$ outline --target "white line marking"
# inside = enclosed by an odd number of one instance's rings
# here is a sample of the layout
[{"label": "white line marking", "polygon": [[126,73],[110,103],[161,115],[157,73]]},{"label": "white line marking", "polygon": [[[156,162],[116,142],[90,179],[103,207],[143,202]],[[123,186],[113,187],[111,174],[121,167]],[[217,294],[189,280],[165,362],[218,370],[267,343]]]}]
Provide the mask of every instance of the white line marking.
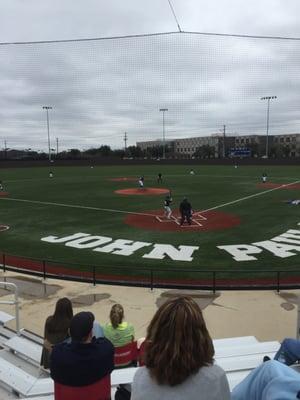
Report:
[{"label": "white line marking", "polygon": [[48,202],[36,201],[32,200],[20,199],[5,197],[0,197],[0,200],[12,201],[28,203],[44,205],[56,206],[63,207],[72,208],[83,209],[99,211],[106,211],[118,213],[129,214],[147,216],[155,217],[153,216],[155,215],[151,214],[143,213],[126,211],[122,210],[109,209],[105,208],[100,208],[85,206],[75,205],[60,203]]},{"label": "white line marking", "polygon": [[230,202],[224,203],[220,205],[203,210],[199,211],[202,213],[220,208],[246,200],[250,199],[251,198],[257,197],[262,195],[268,193],[293,185],[300,183],[300,180],[287,184],[280,185],[279,187],[273,188],[268,190],[244,197]]},{"label": "white line marking", "polygon": [[[72,208],[92,210],[99,211],[105,211],[117,213],[138,215],[145,216],[156,217],[155,215],[146,213],[132,212],[123,210],[119,210],[104,208],[100,208],[85,206],[66,204],[62,203],[48,202],[37,201],[33,200],[21,199],[6,197],[0,197],[0,200],[5,201],[12,201],[28,203],[54,206]],[[248,199],[260,196],[264,194],[268,193],[293,185],[300,183],[300,180],[287,184],[280,185],[279,187],[274,188],[261,192],[251,195],[229,202],[213,207],[203,210],[197,212],[202,213],[224,207],[228,205],[234,204]]]}]

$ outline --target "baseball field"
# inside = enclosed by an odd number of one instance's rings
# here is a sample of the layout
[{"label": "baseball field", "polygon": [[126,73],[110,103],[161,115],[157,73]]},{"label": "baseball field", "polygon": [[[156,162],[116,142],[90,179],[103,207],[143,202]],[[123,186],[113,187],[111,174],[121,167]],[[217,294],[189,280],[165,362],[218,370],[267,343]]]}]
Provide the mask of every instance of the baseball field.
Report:
[{"label": "baseball field", "polygon": [[[224,277],[234,280],[239,272],[239,279],[268,279],[272,271],[280,271],[288,273],[296,279],[300,274],[300,206],[291,202],[300,198],[300,166],[272,166],[265,168],[258,166],[193,166],[194,174],[190,174],[190,165],[163,166],[158,165],[136,166],[52,167],[53,176],[49,177],[50,168],[13,168],[0,170],[3,190],[0,194],[0,249],[3,254],[25,258],[46,260],[66,269],[75,269],[83,273],[93,267],[97,273],[121,276],[139,277],[147,275],[151,268],[160,278],[184,280],[203,279],[214,270],[223,271]],[[180,223],[179,204],[185,196],[191,202],[193,212],[191,225]],[[166,195],[170,195],[172,214],[170,220],[164,216],[164,202]],[[138,179],[144,175],[144,188],[139,188]],[[268,180],[263,184],[261,177],[265,173]],[[162,182],[158,182],[158,173],[162,173]]]}]

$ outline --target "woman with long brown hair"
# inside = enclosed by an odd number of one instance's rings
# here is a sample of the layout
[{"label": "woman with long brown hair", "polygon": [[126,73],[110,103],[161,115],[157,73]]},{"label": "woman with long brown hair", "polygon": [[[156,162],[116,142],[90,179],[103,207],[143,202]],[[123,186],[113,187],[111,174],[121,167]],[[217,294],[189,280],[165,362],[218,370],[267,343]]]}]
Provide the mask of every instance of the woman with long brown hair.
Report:
[{"label": "woman with long brown hair", "polygon": [[209,334],[200,308],[192,298],[187,296],[170,300],[163,304],[157,311],[148,327],[145,346],[145,366],[138,369],[135,375],[132,387],[132,400],[175,400],[179,399],[194,400],[230,400],[230,392],[225,372],[218,366],[214,364],[214,350],[212,340]]},{"label": "woman with long brown hair", "polygon": [[54,314],[50,316],[46,319],[44,330],[44,341],[42,354],[41,359],[41,365],[46,369],[50,367],[50,356],[52,349],[54,345],[63,341],[69,337],[69,329],[72,317],[73,317],[73,310],[71,301],[66,297],[59,299],[56,304]]}]

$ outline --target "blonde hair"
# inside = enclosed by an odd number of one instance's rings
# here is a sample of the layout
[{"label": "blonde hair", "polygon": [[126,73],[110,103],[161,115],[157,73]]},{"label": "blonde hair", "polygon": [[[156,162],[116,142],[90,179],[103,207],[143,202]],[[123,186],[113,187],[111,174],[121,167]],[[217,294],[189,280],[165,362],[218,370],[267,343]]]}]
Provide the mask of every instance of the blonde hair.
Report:
[{"label": "blonde hair", "polygon": [[186,296],[170,300],[163,304],[157,311],[148,327],[145,345],[145,364],[151,375],[158,383],[173,386],[180,384],[202,367],[207,366],[213,363],[214,350],[212,340],[208,332],[200,307],[191,297]]},{"label": "blonde hair", "polygon": [[124,310],[121,304],[116,304],[112,306],[110,313],[110,320],[112,325],[115,330],[121,322],[122,324],[122,321],[124,317]]}]

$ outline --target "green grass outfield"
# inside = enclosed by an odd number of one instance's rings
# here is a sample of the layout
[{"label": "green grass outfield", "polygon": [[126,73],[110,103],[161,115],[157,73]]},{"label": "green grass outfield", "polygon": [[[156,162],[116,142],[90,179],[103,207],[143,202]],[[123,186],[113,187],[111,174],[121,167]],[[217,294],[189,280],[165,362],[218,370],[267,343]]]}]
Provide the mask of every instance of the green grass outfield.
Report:
[{"label": "green grass outfield", "polygon": [[[291,229],[300,229],[300,206],[292,206],[283,202],[289,199],[300,199],[300,189],[289,190],[286,188],[272,191],[258,187],[263,171],[267,172],[268,182],[286,184],[300,181],[300,167],[277,167],[241,166],[236,169],[232,166],[194,166],[195,176],[189,174],[190,166],[153,166],[75,167],[53,167],[54,178],[49,179],[49,168],[0,169],[0,177],[9,196],[0,198],[0,224],[7,225],[11,228],[0,233],[0,250],[7,253],[17,255],[79,264],[83,270],[92,265],[111,273],[113,267],[126,268],[126,274],[142,274],[143,270],[151,267],[168,269],[164,276],[175,276],[181,269],[180,276],[189,270],[224,270],[234,277],[237,270],[244,270],[247,276],[253,278],[253,270],[300,270],[300,251],[293,250],[294,256],[281,258],[264,249],[261,253],[256,255],[257,260],[241,262],[234,261],[232,255],[216,246],[244,244],[268,240]],[[177,208],[184,195],[188,196],[195,211],[215,208],[220,211],[238,216],[241,221],[240,225],[222,230],[189,232],[187,228],[179,232],[169,232],[140,229],[125,224],[126,211],[142,213],[148,210],[162,209],[164,196],[121,196],[113,192],[118,189],[137,188],[137,181],[114,182],[110,178],[129,177],[137,178],[144,174],[146,187],[165,187],[172,190],[173,209]],[[62,244],[42,242],[41,238],[51,235],[68,236],[78,232],[109,237],[115,240],[120,239],[178,246],[199,246],[199,250],[193,252],[193,261],[176,261],[167,257],[161,260],[143,258],[144,253],[149,253],[151,247],[143,248],[128,256],[97,252],[87,249],[76,249]],[[157,185],[157,172],[163,173],[163,184]],[[190,278],[195,276],[191,271],[185,274]],[[113,211],[99,210],[108,209]]]}]

